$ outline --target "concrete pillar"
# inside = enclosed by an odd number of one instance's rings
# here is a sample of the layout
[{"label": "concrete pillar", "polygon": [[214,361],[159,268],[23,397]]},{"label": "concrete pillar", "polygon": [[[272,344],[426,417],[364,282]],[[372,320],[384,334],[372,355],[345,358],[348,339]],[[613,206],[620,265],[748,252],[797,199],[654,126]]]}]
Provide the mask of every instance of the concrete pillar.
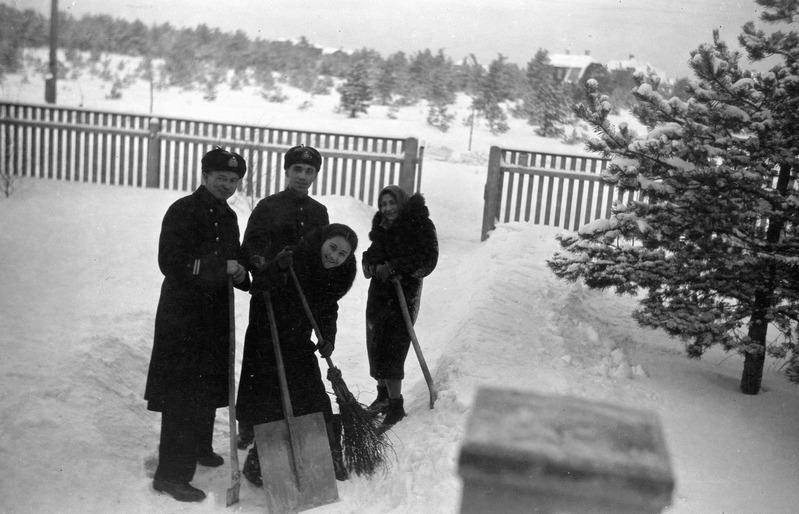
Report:
[{"label": "concrete pillar", "polygon": [[461,514],[510,513],[581,514],[586,513],[658,513],[670,504],[674,487],[674,479],[663,433],[657,416],[651,412],[568,397],[552,397],[526,392],[488,388],[478,390],[459,456],[459,471],[463,481]]}]

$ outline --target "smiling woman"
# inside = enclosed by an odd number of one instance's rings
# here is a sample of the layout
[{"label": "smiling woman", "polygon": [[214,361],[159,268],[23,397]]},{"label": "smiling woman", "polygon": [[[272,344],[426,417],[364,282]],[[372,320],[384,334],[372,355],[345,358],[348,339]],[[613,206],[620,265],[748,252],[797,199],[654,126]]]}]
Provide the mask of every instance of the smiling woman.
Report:
[{"label": "smiling woman", "polygon": [[343,236],[335,236],[325,241],[322,246],[321,250],[323,267],[327,269],[333,268],[338,266],[346,260],[352,252],[352,246]]},{"label": "smiling woman", "polygon": [[[340,438],[340,425],[334,416],[314,351],[328,358],[334,350],[338,326],[338,301],[351,289],[357,268],[353,254],[359,241],[356,234],[349,226],[333,223],[308,233],[296,245],[286,248],[258,272],[250,292],[264,304],[253,304],[266,310],[266,297],[274,309],[274,318],[259,316],[258,311],[250,309],[251,322],[248,328],[249,345],[245,345],[236,408],[240,426],[252,426],[284,419],[278,364],[273,345],[279,345],[293,415],[299,417],[307,414],[322,413],[327,432],[336,479],[345,481],[348,476],[343,460]],[[311,339],[312,328],[297,289],[288,277],[290,268],[294,270],[323,337],[316,345]],[[244,464],[243,475],[255,485],[263,486],[257,441]]]}]

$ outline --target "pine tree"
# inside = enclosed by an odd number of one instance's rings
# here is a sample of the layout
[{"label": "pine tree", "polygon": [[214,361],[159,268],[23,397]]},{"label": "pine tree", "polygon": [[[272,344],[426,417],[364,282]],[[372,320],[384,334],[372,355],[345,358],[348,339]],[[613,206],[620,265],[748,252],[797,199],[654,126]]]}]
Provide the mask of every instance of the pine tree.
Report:
[{"label": "pine tree", "polygon": [[370,83],[370,79],[366,63],[358,60],[348,73],[346,80],[337,90],[340,95],[340,105],[342,110],[349,113],[349,117],[356,118],[358,113],[366,113],[370,104],[372,97],[372,93]]},{"label": "pine tree", "polygon": [[24,45],[18,28],[21,23],[21,16],[17,16],[14,10],[4,5],[0,5],[0,31],[4,36],[0,37],[0,82],[3,78],[4,74],[17,71],[21,67],[22,57],[22,49]]},{"label": "pine tree", "polygon": [[557,137],[565,134],[564,125],[570,118],[571,114],[569,96],[559,81],[555,79],[547,50],[539,49],[536,53],[535,57],[528,62],[526,73],[526,88],[523,99],[521,114],[526,117],[529,125],[537,126],[535,131],[537,135],[545,137]]},{"label": "pine tree", "polygon": [[[769,57],[779,61],[770,71],[758,73],[739,68],[738,57],[714,32],[714,42],[692,51],[690,64],[696,77],[690,83],[688,101],[660,96],[658,77],[637,75],[635,115],[648,127],[648,134],[640,136],[624,124],[613,127],[607,117],[612,108],[607,96],[600,94],[595,80],[585,85],[589,102],[576,108],[578,116],[593,126],[599,136],[589,143],[589,149],[611,158],[604,179],[638,200],[617,201],[610,220],[597,220],[581,228],[577,235],[558,237],[564,250],[547,263],[557,276],[571,281],[581,279],[592,289],[613,289],[619,294],[646,292],[633,316],[643,326],[662,329],[684,342],[689,356],[698,357],[714,343],[745,356],[740,387],[745,394],[759,393],[766,354],[785,359],[788,378],[799,383],[799,351],[795,334],[799,311],[799,198],[796,185],[799,150],[799,80],[799,35],[795,32],[766,35],[749,22],[738,40],[753,62]],[[762,20],[789,22],[799,14],[798,0],[756,0],[765,10]],[[777,337],[766,338],[769,327],[776,329]]]},{"label": "pine tree", "polygon": [[393,99],[393,95],[398,91],[399,75],[402,69],[407,69],[407,62],[403,53],[400,52],[388,57],[381,67],[378,74],[375,85],[375,91],[378,102],[382,105],[390,105]]},{"label": "pine tree", "polygon": [[452,61],[444,55],[443,50],[439,50],[434,62],[428,82],[425,97],[428,101],[428,114],[426,120],[428,124],[437,128],[443,132],[447,132],[456,116],[448,111],[448,107],[454,103],[456,98],[455,71]]},{"label": "pine tree", "polygon": [[488,71],[482,78],[472,102],[472,107],[484,117],[492,134],[508,132],[507,116],[501,104],[505,101],[513,98],[514,87],[512,73],[504,56],[500,54],[497,59],[490,63]]}]

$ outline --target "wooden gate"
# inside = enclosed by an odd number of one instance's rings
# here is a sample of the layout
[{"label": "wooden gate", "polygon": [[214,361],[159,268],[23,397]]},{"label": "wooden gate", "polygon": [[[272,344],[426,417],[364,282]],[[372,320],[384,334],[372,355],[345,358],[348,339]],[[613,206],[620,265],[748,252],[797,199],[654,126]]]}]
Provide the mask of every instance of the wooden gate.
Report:
[{"label": "wooden gate", "polygon": [[606,159],[577,155],[555,154],[530,151],[505,149],[494,146],[490,149],[487,179],[484,192],[484,210],[481,237],[483,242],[498,223],[524,221],[576,231],[580,226],[596,219],[608,218],[616,195],[616,187],[603,182],[600,175],[607,165]]}]

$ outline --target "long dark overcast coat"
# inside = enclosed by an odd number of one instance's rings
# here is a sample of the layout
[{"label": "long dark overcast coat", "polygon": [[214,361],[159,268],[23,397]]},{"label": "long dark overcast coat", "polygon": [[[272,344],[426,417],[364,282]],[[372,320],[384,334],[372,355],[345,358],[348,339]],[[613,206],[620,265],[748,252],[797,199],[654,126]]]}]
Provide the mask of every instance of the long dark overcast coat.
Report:
[{"label": "long dark overcast coat", "polygon": [[[226,260],[243,260],[239,240],[239,230],[236,213],[223,201],[218,200],[202,185],[192,194],[180,199],[170,206],[163,220],[159,242],[158,263],[164,278],[156,314],[154,340],[145,393],[149,410],[161,412],[166,407],[220,408],[228,405],[229,316]],[[247,291],[250,284],[249,278],[234,287]]]}]

